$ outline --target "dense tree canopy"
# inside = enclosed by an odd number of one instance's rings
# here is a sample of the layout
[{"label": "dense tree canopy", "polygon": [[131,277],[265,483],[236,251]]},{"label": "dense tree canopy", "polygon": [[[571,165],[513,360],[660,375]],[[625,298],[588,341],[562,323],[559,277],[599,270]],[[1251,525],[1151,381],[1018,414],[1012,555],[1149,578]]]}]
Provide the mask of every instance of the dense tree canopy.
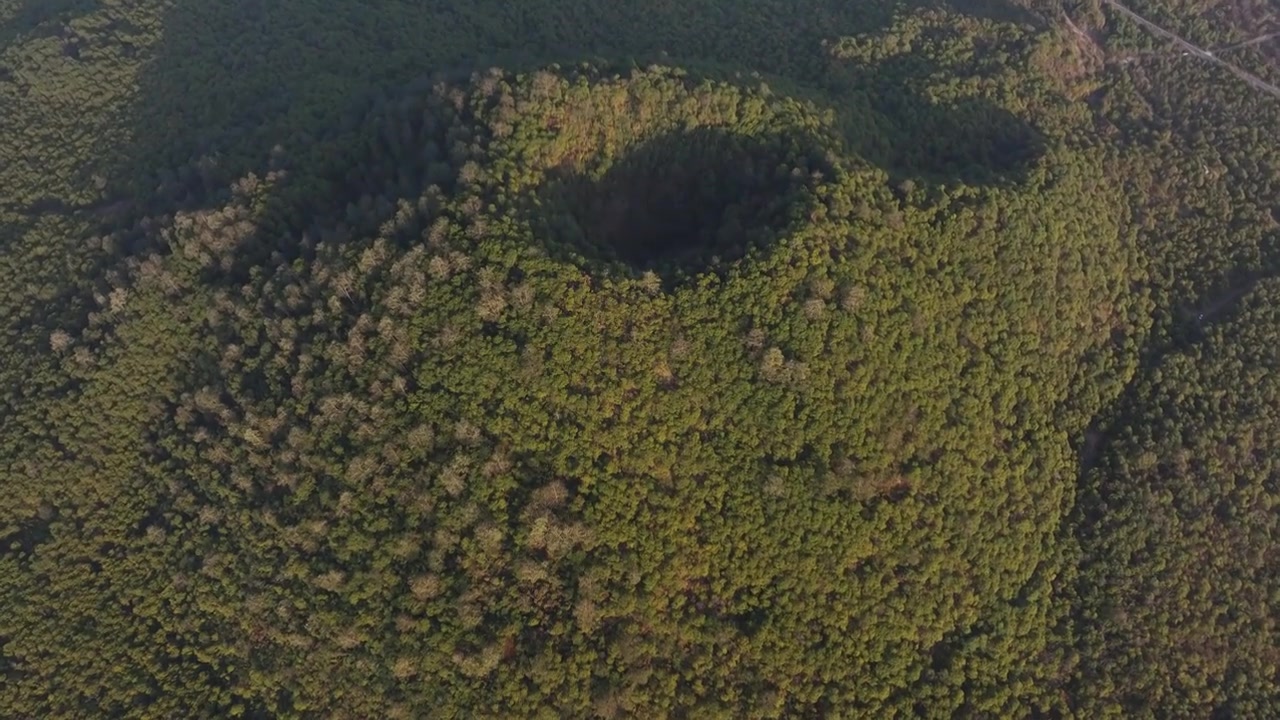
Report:
[{"label": "dense tree canopy", "polygon": [[1280,704],[1272,548],[1277,244],[1275,106],[1203,67],[1178,62],[1106,8],[703,0],[638,9],[564,0],[523,4],[378,1],[348,12],[316,3],[0,2],[0,489],[0,714],[16,717],[1101,717],[1265,717]]},{"label": "dense tree canopy", "polygon": [[1276,283],[1268,280],[1247,294],[1240,313],[1208,331],[1202,342],[1168,359],[1134,386],[1131,411],[1106,448],[1103,461],[1087,476],[1080,502],[1080,539],[1085,552],[1081,586],[1084,649],[1095,660],[1081,676],[1079,694],[1090,716],[1151,714],[1157,717],[1270,717],[1280,712],[1280,699],[1275,692],[1278,582],[1276,551],[1270,545],[1276,533],[1277,404]]}]

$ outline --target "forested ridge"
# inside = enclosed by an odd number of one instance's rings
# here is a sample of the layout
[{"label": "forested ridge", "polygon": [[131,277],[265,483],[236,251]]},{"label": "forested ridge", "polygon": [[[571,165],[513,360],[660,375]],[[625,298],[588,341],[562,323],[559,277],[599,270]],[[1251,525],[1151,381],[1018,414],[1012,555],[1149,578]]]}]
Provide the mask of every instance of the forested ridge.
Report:
[{"label": "forested ridge", "polygon": [[[520,3],[119,0],[0,0],[0,569],[0,715],[7,717],[815,717],[1260,718],[1280,715],[1276,508],[1280,125],[1277,105],[1217,65],[1189,59],[1103,3],[757,1],[628,4],[562,0]],[[1135,5],[1209,48],[1241,43],[1264,5],[1178,2]],[[1274,81],[1271,49],[1259,42],[1233,49],[1232,61]]]}]

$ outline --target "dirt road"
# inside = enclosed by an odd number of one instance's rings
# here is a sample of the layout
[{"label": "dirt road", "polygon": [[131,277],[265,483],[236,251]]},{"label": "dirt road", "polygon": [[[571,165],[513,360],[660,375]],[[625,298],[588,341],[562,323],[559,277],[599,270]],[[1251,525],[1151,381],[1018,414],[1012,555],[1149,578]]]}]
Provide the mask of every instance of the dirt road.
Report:
[{"label": "dirt road", "polygon": [[1280,99],[1280,88],[1239,67],[1196,45],[1176,34],[1160,26],[1131,10],[1116,0],[1102,0],[1118,12],[1128,17],[1153,33],[1170,40],[1187,53],[1221,65],[1256,89]]}]

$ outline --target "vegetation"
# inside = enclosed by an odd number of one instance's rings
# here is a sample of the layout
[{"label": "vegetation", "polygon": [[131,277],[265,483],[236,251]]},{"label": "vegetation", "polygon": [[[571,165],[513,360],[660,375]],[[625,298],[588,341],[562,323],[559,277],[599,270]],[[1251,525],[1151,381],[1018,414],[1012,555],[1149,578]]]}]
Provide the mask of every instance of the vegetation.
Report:
[{"label": "vegetation", "polygon": [[1275,424],[1278,114],[1223,71],[1178,60],[1105,7],[855,4],[827,0],[659,3],[642,9],[565,0],[521,4],[376,1],[346,10],[310,0],[223,3],[0,0],[0,333],[0,714],[16,717],[891,717],[1256,717],[1276,714],[1273,531]]},{"label": "vegetation", "polygon": [[1277,660],[1275,638],[1277,593],[1274,550],[1270,545],[1275,529],[1275,369],[1276,284],[1269,280],[1249,292],[1236,316],[1210,329],[1202,342],[1169,358],[1135,385],[1126,426],[1116,430],[1099,466],[1086,476],[1079,503],[1079,533],[1085,552],[1080,585],[1083,651],[1093,660],[1080,675],[1078,697],[1089,716],[1268,717],[1280,710],[1274,684]]}]

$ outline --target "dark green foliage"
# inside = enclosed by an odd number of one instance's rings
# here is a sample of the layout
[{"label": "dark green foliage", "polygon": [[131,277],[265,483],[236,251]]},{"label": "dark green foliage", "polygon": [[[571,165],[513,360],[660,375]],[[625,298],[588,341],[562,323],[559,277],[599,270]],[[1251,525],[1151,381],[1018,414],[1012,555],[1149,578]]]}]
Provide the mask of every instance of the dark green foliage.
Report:
[{"label": "dark green foliage", "polygon": [[[530,3],[66,2],[0,4],[0,524],[0,716],[141,717],[1265,717],[1276,713],[1272,532],[1276,240],[1274,109],[1203,68],[1158,61],[1142,73],[1093,62],[1056,24],[1058,7],[922,7],[812,0],[622,4],[551,0]],[[1141,48],[1141,34],[1117,22],[1109,43]]]},{"label": "dark green foliage", "polygon": [[1273,541],[1276,534],[1278,492],[1275,463],[1280,442],[1277,409],[1277,286],[1270,280],[1246,295],[1239,313],[1210,330],[1202,343],[1165,361],[1135,386],[1126,426],[1115,433],[1100,465],[1087,476],[1080,502],[1080,540],[1085,553],[1080,582],[1083,650],[1093,660],[1081,675],[1078,696],[1083,714],[1168,717],[1270,717],[1280,712],[1280,698],[1274,688],[1278,660],[1275,637],[1280,583]]}]

